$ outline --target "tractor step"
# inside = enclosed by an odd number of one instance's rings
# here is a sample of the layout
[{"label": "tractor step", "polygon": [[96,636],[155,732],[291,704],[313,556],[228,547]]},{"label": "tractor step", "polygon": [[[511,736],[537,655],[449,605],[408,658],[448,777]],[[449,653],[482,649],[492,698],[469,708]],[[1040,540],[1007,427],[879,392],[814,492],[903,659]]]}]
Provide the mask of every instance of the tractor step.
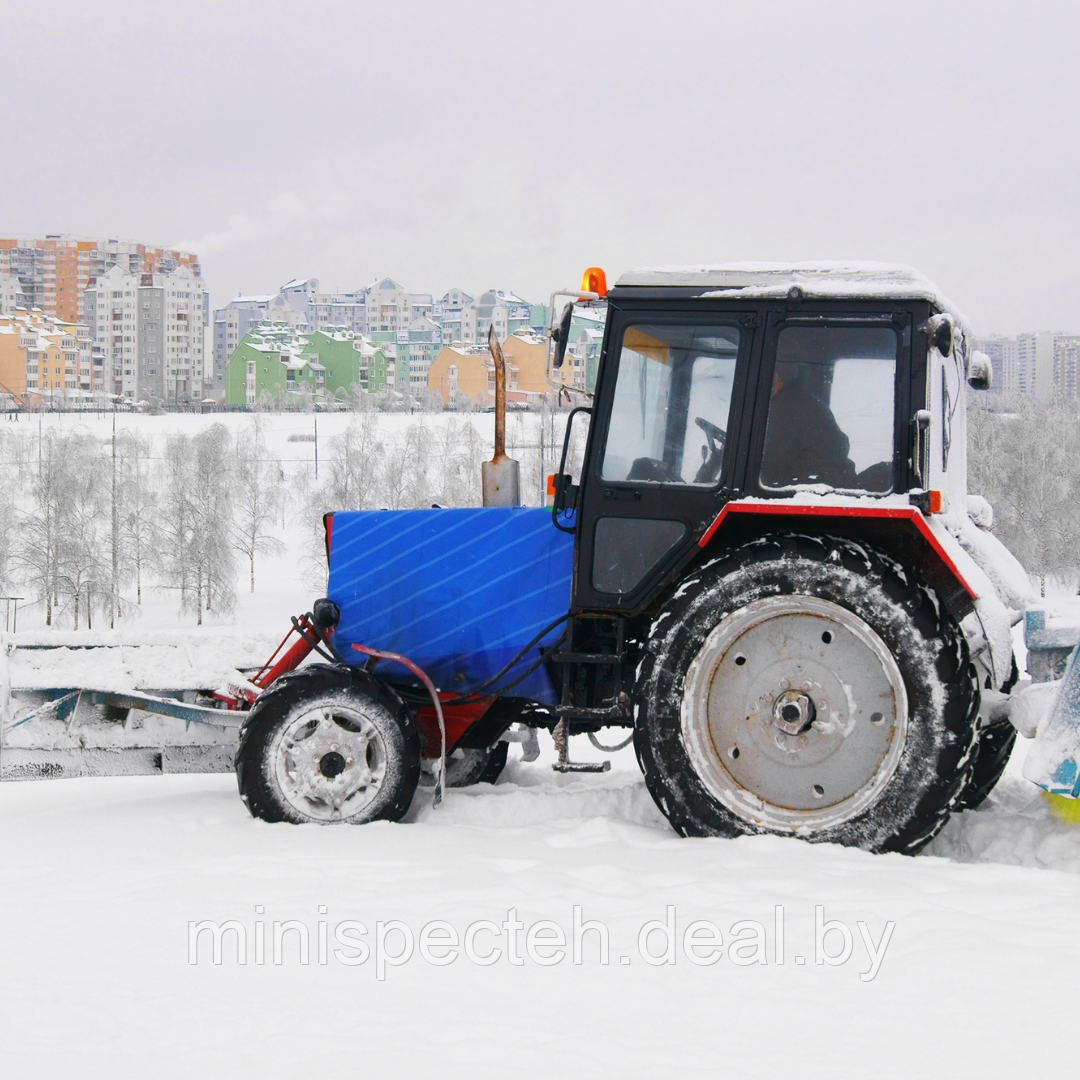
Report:
[{"label": "tractor step", "polygon": [[611,762],[606,760],[602,762],[587,763],[566,761],[554,763],[552,767],[554,771],[562,773],[600,773],[609,771]]},{"label": "tractor step", "polygon": [[569,738],[570,734],[566,719],[560,719],[553,730],[552,735],[555,746],[559,756],[558,760],[552,767],[554,771],[562,773],[594,773],[605,772],[610,769],[610,761],[589,763],[573,762],[569,760]]}]

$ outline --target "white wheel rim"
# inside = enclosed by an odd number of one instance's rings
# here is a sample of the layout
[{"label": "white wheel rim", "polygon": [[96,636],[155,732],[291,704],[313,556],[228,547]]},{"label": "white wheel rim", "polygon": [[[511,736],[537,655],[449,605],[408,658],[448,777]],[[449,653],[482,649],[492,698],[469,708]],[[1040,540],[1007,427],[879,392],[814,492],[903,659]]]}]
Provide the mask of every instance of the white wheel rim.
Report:
[{"label": "white wheel rim", "polygon": [[369,718],[355,708],[339,705],[324,705],[303,712],[284,727],[273,739],[269,752],[279,789],[290,806],[309,819],[326,822],[347,820],[360,814],[374,802],[382,790],[387,770],[387,751],[383,737]]},{"label": "white wheel rim", "polygon": [[682,738],[694,769],[713,796],[739,817],[776,831],[811,834],[848,821],[868,808],[888,785],[899,764],[908,728],[908,701],[903,679],[895,660],[876,632],[849,609],[816,597],[796,595],[758,600],[724,618],[711,632],[688,669],[681,711]]}]

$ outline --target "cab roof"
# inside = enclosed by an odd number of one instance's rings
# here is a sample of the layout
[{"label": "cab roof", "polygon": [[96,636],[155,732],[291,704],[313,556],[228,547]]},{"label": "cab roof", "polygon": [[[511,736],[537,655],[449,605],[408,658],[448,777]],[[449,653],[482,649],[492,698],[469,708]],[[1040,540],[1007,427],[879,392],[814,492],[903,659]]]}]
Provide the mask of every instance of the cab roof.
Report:
[{"label": "cab roof", "polygon": [[625,273],[617,280],[616,287],[654,287],[675,286],[701,288],[704,296],[735,296],[745,298],[784,298],[797,287],[805,298],[892,299],[914,299],[930,301],[938,310],[952,314],[959,321],[963,321],[956,309],[928,279],[907,265],[873,262],[810,261],[797,263],[747,262],[647,267]]}]

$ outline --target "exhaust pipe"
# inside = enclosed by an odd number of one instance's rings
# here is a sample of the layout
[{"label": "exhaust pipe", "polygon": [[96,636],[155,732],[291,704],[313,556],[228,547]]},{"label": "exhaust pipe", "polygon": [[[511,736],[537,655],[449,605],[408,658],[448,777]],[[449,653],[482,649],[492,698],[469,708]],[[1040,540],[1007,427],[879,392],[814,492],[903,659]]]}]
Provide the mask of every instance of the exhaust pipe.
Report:
[{"label": "exhaust pipe", "polygon": [[489,327],[488,346],[493,359],[495,379],[495,431],[494,454],[492,461],[482,463],[482,489],[484,506],[516,507],[521,505],[519,482],[519,463],[505,455],[505,419],[506,363],[492,323]]}]

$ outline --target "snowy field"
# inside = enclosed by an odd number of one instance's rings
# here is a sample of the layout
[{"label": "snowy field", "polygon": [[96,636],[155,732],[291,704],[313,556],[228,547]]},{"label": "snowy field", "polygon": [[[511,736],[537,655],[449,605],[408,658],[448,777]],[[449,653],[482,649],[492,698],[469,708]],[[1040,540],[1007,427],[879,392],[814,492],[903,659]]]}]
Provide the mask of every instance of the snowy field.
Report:
[{"label": "snowy field", "polygon": [[[469,1077],[546,1076],[902,1077],[1026,1075],[1073,1059],[1074,964],[1080,960],[1080,827],[1054,822],[1035,791],[1007,778],[989,809],[957,818],[928,854],[909,859],[763,837],[735,841],[678,839],[659,818],[626,750],[611,775],[558,779],[544,762],[512,765],[496,787],[451,792],[437,811],[421,791],[407,823],[344,828],[271,826],[248,818],[229,776],[70,780],[0,786],[2,1020],[4,1076],[300,1077],[346,1074]],[[748,945],[706,967],[691,962],[683,948],[683,929],[697,919]],[[441,919],[473,946],[444,967],[420,954],[423,927]],[[815,963],[815,909],[851,933],[851,956],[837,965]],[[238,963],[235,932],[226,933],[218,966],[206,930],[191,963],[191,922],[241,923],[247,936],[247,963]],[[552,967],[529,955],[526,934],[543,919],[561,926],[568,947]],[[646,941],[655,966],[639,952],[639,932],[671,912],[676,930],[671,958],[659,928]],[[273,964],[273,924],[295,920],[309,936],[309,955],[303,964],[295,926],[282,937],[281,964]],[[574,908],[609,935],[605,964],[596,927],[582,933],[577,964],[573,954]],[[531,950],[542,961],[557,955],[553,928],[540,927]],[[843,957],[845,932],[833,927],[823,941],[830,956]],[[432,945],[450,932],[435,926],[425,948],[435,962],[449,953]],[[264,963],[255,962],[257,924],[264,925]],[[784,942],[777,955],[777,907],[782,910]],[[408,932],[416,951],[403,960]],[[319,958],[320,923],[328,944]]]},{"label": "snowy field", "polygon": [[[1073,1059],[1074,961],[1080,961],[1080,826],[1060,822],[1018,772],[1028,744],[1019,746],[1006,778],[983,810],[959,815],[920,857],[885,856],[771,838],[686,840],[675,837],[647,794],[630,750],[616,754],[609,774],[562,778],[551,772],[551,739],[542,735],[543,756],[528,766],[512,760],[497,786],[450,791],[437,811],[422,788],[405,823],[343,828],[272,826],[250,819],[229,776],[165,776],[0,784],[0,1032],[0,1075],[15,1077],[302,1077],[345,1074],[471,1077],[537,1076],[911,1077],[960,1076],[1013,1077],[1060,1067]],[[299,578],[296,551],[258,562],[256,594],[239,589],[236,612],[208,630],[278,632],[318,594]],[[313,429],[312,416],[276,417],[266,443],[288,477],[313,467],[313,444],[287,438]],[[147,631],[189,625],[166,596],[150,596],[137,625]],[[159,432],[200,429],[208,417],[130,417],[121,421]],[[348,415],[318,416],[320,446],[349,422]],[[66,416],[45,423],[90,425],[104,436],[111,420]],[[388,436],[401,434],[416,417],[384,417]],[[227,923],[218,964],[212,930]],[[490,416],[468,417],[490,440]],[[575,738],[576,758],[602,756]],[[275,950],[275,924],[289,923]]]}]

